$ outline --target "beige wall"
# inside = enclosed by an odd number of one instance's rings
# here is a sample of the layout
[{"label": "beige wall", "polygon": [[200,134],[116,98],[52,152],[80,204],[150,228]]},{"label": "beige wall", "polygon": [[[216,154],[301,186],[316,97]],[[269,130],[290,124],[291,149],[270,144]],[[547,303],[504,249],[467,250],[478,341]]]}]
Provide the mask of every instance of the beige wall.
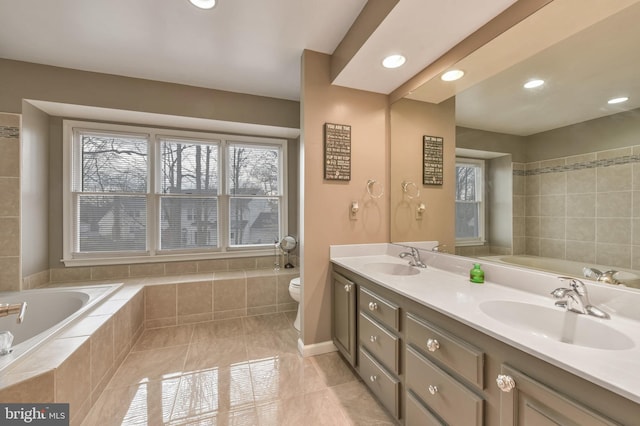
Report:
[{"label": "beige wall", "polygon": [[[438,240],[452,250],[455,245],[455,203],[454,199],[455,179],[455,149],[456,145],[455,126],[455,99],[452,98],[438,105],[405,99],[395,102],[391,107],[391,177],[389,190],[391,210],[390,235],[393,242],[406,241]],[[444,137],[444,168],[443,185],[429,186],[422,185],[423,162],[422,139],[424,135]],[[404,180],[414,182],[420,190],[420,199],[409,200],[401,191],[401,184]],[[416,210],[418,201],[422,201],[426,206],[426,210],[421,220],[416,219]]]},{"label": "beige wall", "polygon": [[75,70],[23,62],[0,59],[0,111],[16,113],[21,113],[23,99],[45,100],[47,101],[171,115],[267,125],[294,128],[299,128],[299,102],[293,101],[257,96],[162,82]]},{"label": "beige wall", "polygon": [[[301,157],[301,223],[303,301],[304,305],[302,338],[306,346],[331,340],[331,296],[329,276],[329,246],[333,244],[343,244],[385,242],[389,240],[389,192],[388,188],[389,170],[388,101],[385,95],[332,86],[330,79],[330,56],[312,51],[305,51],[302,58],[301,99],[301,128],[302,132]],[[323,180],[323,126],[326,122],[351,125],[352,158],[350,182]],[[366,195],[366,184],[368,179],[374,179],[385,184],[385,195],[378,199],[372,199]],[[349,208],[352,201],[359,201],[361,207],[356,221],[349,220]]]}]

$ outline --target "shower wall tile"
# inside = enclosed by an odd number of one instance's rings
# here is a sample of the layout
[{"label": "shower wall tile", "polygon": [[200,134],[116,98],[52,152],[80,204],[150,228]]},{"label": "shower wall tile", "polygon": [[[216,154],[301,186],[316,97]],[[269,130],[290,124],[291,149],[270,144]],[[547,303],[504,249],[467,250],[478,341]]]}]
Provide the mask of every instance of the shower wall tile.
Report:
[{"label": "shower wall tile", "polygon": [[2,202],[0,209],[0,261],[0,291],[17,291],[21,289],[22,280],[21,276],[20,247],[20,163],[20,137],[21,115],[0,113],[0,149],[2,153],[0,157],[0,195]]},{"label": "shower wall tile", "polygon": [[567,240],[586,242],[590,241],[594,243],[596,235],[596,219],[591,217],[592,218],[567,218],[566,223],[566,236]]},{"label": "shower wall tile", "polygon": [[566,219],[563,217],[540,217],[539,236],[542,238],[550,238],[555,239],[560,238],[564,238],[565,234],[565,227]]},{"label": "shower wall tile", "polygon": [[627,218],[598,218],[596,221],[596,241],[599,243],[609,243],[631,245],[631,219]]},{"label": "shower wall tile", "polygon": [[565,245],[566,241],[563,239],[556,239],[540,238],[539,247],[539,256],[547,257],[552,258],[565,258]]},{"label": "shower wall tile", "polygon": [[631,268],[631,245],[615,244],[597,243],[596,248],[596,263],[613,267],[626,268]]},{"label": "shower wall tile", "polygon": [[564,217],[566,214],[566,197],[563,193],[563,195],[542,195],[540,198],[540,216],[547,216]]},{"label": "shower wall tile", "polygon": [[591,263],[595,263],[596,259],[596,243],[593,241],[576,241],[568,240],[566,243],[566,259],[568,260],[584,262]]},{"label": "shower wall tile", "polygon": [[2,202],[0,205],[0,217],[18,217],[20,214],[20,180],[16,177],[0,177],[0,193],[2,197]]},{"label": "shower wall tile", "polygon": [[617,191],[632,190],[632,164],[624,164],[622,165],[618,165],[606,167],[601,167],[597,169],[597,192]]},{"label": "shower wall tile", "polygon": [[597,193],[596,204],[596,216],[600,218],[611,217],[631,217],[632,211],[632,191],[618,191],[614,192],[601,192]]},{"label": "shower wall tile", "polygon": [[567,183],[566,188],[568,194],[577,193],[589,193],[596,192],[596,171],[595,167],[590,169],[571,170],[566,172],[567,178]]},{"label": "shower wall tile", "polygon": [[[589,153],[525,164],[524,169],[514,167],[514,179],[524,177],[525,185],[524,227],[526,238],[522,244],[526,254],[546,256],[601,263],[621,268],[634,266],[640,268],[640,145],[632,147]],[[514,188],[514,253],[515,249],[517,223],[516,204],[521,196]]]},{"label": "shower wall tile", "polygon": [[540,175],[540,194],[542,195],[565,194],[567,187],[567,180],[566,173],[548,173]]},{"label": "shower wall tile", "polygon": [[151,320],[172,317],[170,318],[175,318],[177,314],[177,289],[176,284],[169,284],[167,285],[161,285],[145,286],[145,320]]},{"label": "shower wall tile", "polygon": [[568,194],[566,202],[567,204],[567,217],[583,217],[594,218],[596,211],[596,193],[590,193],[588,194]]}]

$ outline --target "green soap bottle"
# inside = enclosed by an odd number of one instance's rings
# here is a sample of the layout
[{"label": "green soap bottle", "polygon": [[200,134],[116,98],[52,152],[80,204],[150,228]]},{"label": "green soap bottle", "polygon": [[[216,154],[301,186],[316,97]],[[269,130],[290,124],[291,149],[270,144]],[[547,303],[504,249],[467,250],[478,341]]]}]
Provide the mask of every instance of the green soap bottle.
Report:
[{"label": "green soap bottle", "polygon": [[475,263],[473,267],[470,271],[470,281],[474,283],[484,283],[484,272],[481,268],[480,264],[476,263]]}]

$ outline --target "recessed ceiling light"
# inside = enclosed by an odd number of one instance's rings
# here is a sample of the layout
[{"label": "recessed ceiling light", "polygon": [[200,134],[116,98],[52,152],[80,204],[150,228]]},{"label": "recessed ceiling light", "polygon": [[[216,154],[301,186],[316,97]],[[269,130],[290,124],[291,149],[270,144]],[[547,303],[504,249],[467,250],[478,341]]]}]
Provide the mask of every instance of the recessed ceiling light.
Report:
[{"label": "recessed ceiling light", "polygon": [[464,71],[456,69],[457,70],[451,70],[444,73],[440,78],[444,81],[454,81],[459,79],[463,77],[464,75]]},{"label": "recessed ceiling light", "polygon": [[525,88],[530,89],[542,86],[544,84],[544,80],[538,79],[534,79],[529,81],[528,81],[522,86]]},{"label": "recessed ceiling light", "polygon": [[201,9],[209,9],[213,8],[216,4],[218,0],[189,0],[193,5]]},{"label": "recessed ceiling light", "polygon": [[386,57],[383,59],[382,64],[385,68],[391,68],[389,69],[397,68],[401,66],[406,62],[406,58],[402,55],[398,54],[394,54]]},{"label": "recessed ceiling light", "polygon": [[630,98],[626,97],[617,97],[619,98],[614,98],[609,100],[608,103],[609,104],[616,104],[625,102]]}]

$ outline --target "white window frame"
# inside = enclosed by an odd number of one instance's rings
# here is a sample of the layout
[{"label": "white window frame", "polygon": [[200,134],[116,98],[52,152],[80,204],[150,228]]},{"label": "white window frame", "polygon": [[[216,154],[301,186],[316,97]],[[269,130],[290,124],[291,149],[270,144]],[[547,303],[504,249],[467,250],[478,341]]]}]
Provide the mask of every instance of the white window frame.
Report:
[{"label": "white window frame", "polygon": [[[486,174],[485,160],[472,158],[456,157],[456,168],[460,165],[472,165],[479,168],[481,177],[481,179],[476,179],[476,193],[479,198],[476,202],[478,205],[479,214],[478,221],[479,233],[478,237],[472,238],[456,238],[456,246],[466,246],[481,245],[486,242],[486,216],[485,212],[486,206],[485,198]],[[457,198],[455,201],[456,205],[459,204]]]},{"label": "white window frame", "polygon": [[[66,266],[81,266],[156,262],[257,256],[273,253],[273,242],[260,245],[230,246],[229,235],[229,199],[227,184],[227,166],[226,155],[227,143],[277,147],[280,153],[279,158],[280,179],[279,186],[279,196],[268,197],[279,199],[280,236],[288,234],[287,157],[287,141],[283,139],[251,136],[230,135],[193,131],[177,131],[161,128],[70,120],[63,120],[63,261]],[[77,151],[78,144],[74,140],[74,134],[77,129],[99,132],[139,135],[149,135],[149,171],[147,187],[147,250],[143,253],[119,252],[99,253],[81,253],[75,252],[77,234],[75,217],[77,213],[73,193],[73,161],[79,161]],[[218,142],[220,163],[218,167],[219,178],[218,199],[218,248],[212,248],[173,250],[161,250],[159,246],[160,223],[161,170],[159,170],[160,140],[168,138],[191,139],[195,141]]]}]

